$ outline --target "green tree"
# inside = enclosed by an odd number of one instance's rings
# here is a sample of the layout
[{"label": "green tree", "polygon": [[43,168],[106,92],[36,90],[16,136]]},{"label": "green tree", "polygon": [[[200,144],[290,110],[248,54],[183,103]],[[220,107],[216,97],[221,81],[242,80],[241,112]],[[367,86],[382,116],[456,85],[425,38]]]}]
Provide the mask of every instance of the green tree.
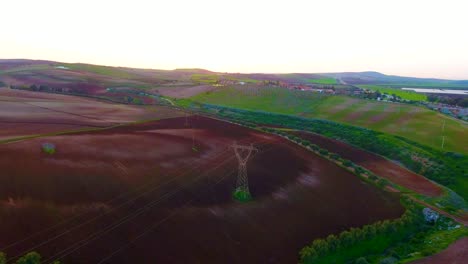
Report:
[{"label": "green tree", "polygon": [[358,258],[355,262],[355,264],[369,264],[369,263],[366,258],[362,257]]},{"label": "green tree", "polygon": [[35,91],[39,90],[38,89],[38,87],[34,84],[30,86],[30,90]]},{"label": "green tree", "polygon": [[312,246],[316,251],[318,255],[323,255],[327,253],[329,249],[328,245],[325,240],[319,239],[313,241]]},{"label": "green tree", "polygon": [[29,253],[28,253],[24,256],[17,260],[16,264],[40,264],[41,262],[41,256],[36,252],[31,252]]},{"label": "green tree", "polygon": [[0,252],[0,264],[6,264],[6,255],[4,253]]}]

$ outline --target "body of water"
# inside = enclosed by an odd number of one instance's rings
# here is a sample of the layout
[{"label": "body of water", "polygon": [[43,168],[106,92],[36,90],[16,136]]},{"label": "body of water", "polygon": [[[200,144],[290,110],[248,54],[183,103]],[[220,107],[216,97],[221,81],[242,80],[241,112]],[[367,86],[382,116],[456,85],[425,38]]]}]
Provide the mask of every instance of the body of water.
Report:
[{"label": "body of water", "polygon": [[468,95],[468,90],[455,90],[437,89],[433,89],[415,88],[402,88],[402,90],[410,90],[414,91],[418,93],[428,93],[447,94],[453,94],[464,95]]}]

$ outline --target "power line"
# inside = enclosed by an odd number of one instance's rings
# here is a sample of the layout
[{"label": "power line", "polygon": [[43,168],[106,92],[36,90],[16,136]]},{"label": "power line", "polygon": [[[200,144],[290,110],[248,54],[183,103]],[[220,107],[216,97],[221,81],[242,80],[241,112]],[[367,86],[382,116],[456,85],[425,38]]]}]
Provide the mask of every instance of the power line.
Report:
[{"label": "power line", "polygon": [[[165,218],[159,221],[147,229],[142,232],[142,233],[130,241],[126,243],[98,262],[98,264],[102,264],[109,260],[117,254],[131,245],[144,236],[158,228],[161,224],[168,220],[177,214],[178,213],[172,213],[172,214]],[[235,170],[231,170],[230,174],[226,174],[223,176],[212,185],[215,186],[225,179],[227,177],[231,175],[235,172]],[[273,148],[271,147],[266,150],[261,151],[261,153],[265,153]],[[186,203],[186,205],[192,203],[193,199]]]},{"label": "power line", "polygon": [[[176,212],[159,221],[145,230],[136,237],[130,241],[126,243],[98,262],[98,264],[100,264],[104,263],[109,260],[117,254],[123,250],[127,248],[132,244],[133,244],[138,240],[149,233],[154,231],[156,229],[162,224],[177,214],[177,212]],[[232,175],[235,171],[236,170],[232,170],[231,173],[224,175],[220,180],[216,181],[216,183],[212,185],[215,186],[218,184],[228,176]],[[192,198],[191,200],[184,204],[184,207],[193,202]]]},{"label": "power line", "polygon": [[[131,214],[127,215],[125,218],[118,223],[115,223],[109,228],[107,230],[96,232],[84,239],[75,243],[71,246],[49,258],[45,262],[53,260],[59,260],[69,255],[90,243],[92,241],[104,235],[125,223],[136,217],[141,214],[144,210],[149,209],[158,203],[160,201],[154,201],[149,204],[139,209],[141,211]],[[231,159],[232,157],[225,160],[221,163],[207,171],[206,171],[200,175],[194,180],[190,183],[186,184],[185,187],[196,182],[205,174],[210,171],[214,170],[218,168]],[[183,189],[183,187],[181,187],[168,194],[168,198]],[[262,140],[261,142],[265,142],[268,140]],[[78,244],[83,243],[82,246]],[[73,249],[76,245],[77,247]],[[149,207],[150,208],[144,208]]]},{"label": "power line", "polygon": [[[159,185],[155,186],[149,190],[142,193],[131,199],[130,199],[116,207],[113,207],[112,209],[105,212],[89,220],[79,224],[43,242],[38,244],[31,248],[30,248],[22,253],[9,259],[10,260],[14,259],[26,253],[36,249],[41,246],[45,245],[58,238],[63,236],[72,231],[92,222],[118,209],[119,209],[133,201],[134,201],[141,197],[145,195],[153,192],[164,185],[169,184],[177,180],[180,176],[188,173],[199,168],[205,164],[201,164],[194,168],[193,168],[188,171],[186,171],[180,175],[171,178],[170,180],[166,181]],[[214,159],[221,156],[229,150],[228,147],[214,156]],[[23,239],[23,240],[12,244],[5,248],[5,249],[24,241],[28,239]],[[191,163],[192,164],[196,163],[199,160],[196,160]],[[35,234],[44,233],[44,230]],[[181,171],[185,168],[182,168],[177,171]],[[149,185],[145,185],[146,188]],[[64,222],[70,222],[69,220]],[[57,227],[62,224],[58,224]],[[28,238],[33,237],[32,235]],[[50,229],[52,228],[47,228]]]},{"label": "power line", "polygon": [[[151,189],[139,194],[135,197],[127,200],[118,206],[114,207],[110,210],[103,213],[89,220],[74,226],[74,227],[68,229],[64,232],[53,237],[39,244],[38,244],[19,255],[9,259],[10,260],[18,257],[25,253],[47,244],[51,242],[64,235],[68,234],[72,231],[92,222],[118,209],[119,209],[142,196],[150,193],[156,190],[166,184],[173,182],[173,181],[179,177],[173,177],[173,179],[162,183],[156,186],[153,185],[157,179],[148,184],[146,183],[135,190],[130,191],[126,193],[119,195],[106,202],[108,203],[112,203],[122,198],[130,197],[133,193],[137,193],[138,191],[146,189],[150,187]],[[79,214],[57,224],[37,232],[19,241],[13,243],[1,249],[3,250],[10,248],[26,241],[41,234],[45,233],[66,224],[78,219],[78,218],[83,216],[87,213],[82,213],[84,214]],[[215,159],[222,156],[228,150],[224,150],[215,154],[211,157],[205,159]],[[194,168],[192,168],[189,172],[195,170],[206,164],[202,164]],[[206,158],[201,158],[190,163],[193,164]],[[181,171],[186,168],[181,168],[177,171],[179,172]],[[248,140],[252,138],[248,138],[243,140]],[[182,174],[189,173],[186,172]]]},{"label": "power line", "polygon": [[92,234],[86,238],[77,242],[65,249],[56,254],[44,261],[45,262],[53,260],[59,260],[68,255],[76,251],[98,238],[101,237],[111,231],[125,223],[140,215],[160,202],[172,196],[177,193],[185,187],[196,182],[200,179],[202,175],[221,166],[232,158],[232,157],[225,160],[221,163],[207,171],[195,178],[192,182],[167,193],[158,199],[146,205],[139,209],[135,212],[131,213],[118,221],[118,222],[112,224],[106,228]]}]

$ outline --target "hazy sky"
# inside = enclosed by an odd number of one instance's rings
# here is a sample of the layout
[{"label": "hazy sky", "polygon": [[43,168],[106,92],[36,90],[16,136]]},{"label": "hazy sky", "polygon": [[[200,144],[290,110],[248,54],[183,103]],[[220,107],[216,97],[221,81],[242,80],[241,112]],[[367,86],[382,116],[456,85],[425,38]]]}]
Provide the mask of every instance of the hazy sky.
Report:
[{"label": "hazy sky", "polygon": [[375,70],[390,74],[461,79],[468,79],[468,1],[464,0],[303,0],[268,1],[254,0],[121,0],[69,0],[2,0],[1,5],[0,58],[28,58],[122,66],[168,69],[192,67],[204,68],[217,71],[240,72],[318,72]]}]

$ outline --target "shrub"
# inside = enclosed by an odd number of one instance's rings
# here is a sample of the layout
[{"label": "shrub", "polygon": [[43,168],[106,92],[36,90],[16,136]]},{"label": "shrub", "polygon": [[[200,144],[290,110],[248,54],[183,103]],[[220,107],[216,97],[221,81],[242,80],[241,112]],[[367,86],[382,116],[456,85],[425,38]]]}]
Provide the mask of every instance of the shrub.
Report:
[{"label": "shrub", "polygon": [[319,153],[323,155],[327,155],[329,152],[328,151],[324,149],[320,149],[319,152]]},{"label": "shrub", "polygon": [[369,264],[369,263],[366,258],[362,257],[358,258],[354,263],[357,264]]},{"label": "shrub", "polygon": [[377,185],[382,188],[390,184],[391,183],[387,180],[382,178],[377,181]]},{"label": "shrub", "polygon": [[43,152],[47,153],[48,154],[54,154],[56,152],[56,148],[54,144],[50,143],[44,143],[43,145],[42,143],[42,148]]},{"label": "shrub", "polygon": [[233,198],[240,202],[247,202],[252,200],[252,198],[250,192],[247,191],[242,189],[236,189],[233,194]]},{"label": "shrub", "polygon": [[398,262],[399,261],[395,258],[391,257],[386,257],[388,258],[385,258],[378,263],[381,264],[393,264]]},{"label": "shrub", "polygon": [[31,252],[27,254],[19,259],[18,260],[16,263],[17,264],[40,264],[41,262],[41,256],[36,252]]}]

